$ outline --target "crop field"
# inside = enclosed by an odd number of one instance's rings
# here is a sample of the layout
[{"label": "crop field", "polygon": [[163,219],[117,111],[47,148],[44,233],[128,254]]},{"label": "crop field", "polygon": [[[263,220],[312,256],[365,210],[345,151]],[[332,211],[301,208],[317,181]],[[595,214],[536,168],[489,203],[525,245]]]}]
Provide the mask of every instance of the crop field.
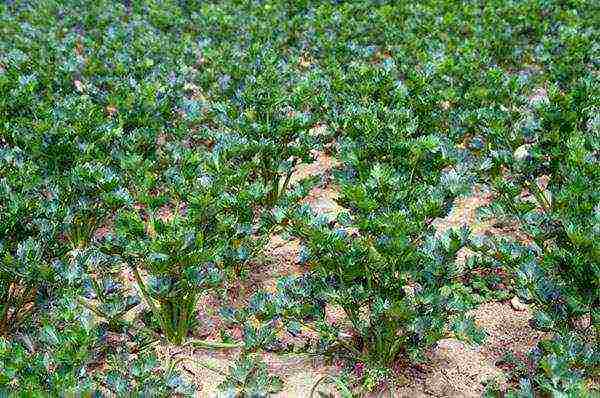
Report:
[{"label": "crop field", "polygon": [[0,397],[489,397],[600,397],[600,3],[596,0],[444,0],[403,1],[279,0],[0,0]]}]

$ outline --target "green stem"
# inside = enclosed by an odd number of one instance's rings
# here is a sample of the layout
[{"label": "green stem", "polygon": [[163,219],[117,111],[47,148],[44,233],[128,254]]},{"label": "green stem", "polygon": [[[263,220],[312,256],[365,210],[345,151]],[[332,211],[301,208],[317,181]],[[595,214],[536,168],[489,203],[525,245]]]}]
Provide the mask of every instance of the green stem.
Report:
[{"label": "green stem", "polygon": [[171,365],[171,369],[172,369],[178,364],[184,361],[187,361],[192,362],[204,368],[212,371],[226,377],[230,376],[225,372],[215,366],[209,364],[203,361],[201,361],[187,357],[183,357],[181,358],[180,358]]},{"label": "green stem", "polygon": [[284,182],[281,188],[278,193],[278,198],[286,192],[284,191],[286,191],[290,181],[293,174],[294,169],[297,163],[297,158],[292,159],[292,164],[290,169],[287,174]]},{"label": "green stem", "polygon": [[536,200],[540,206],[544,209],[547,214],[551,211],[551,205],[546,197],[535,181],[531,183],[528,182],[528,186],[532,192],[536,199]]},{"label": "green stem", "polygon": [[232,342],[232,343],[201,340],[188,340],[183,346],[191,345],[199,348],[212,349],[231,349],[240,348],[244,347],[244,343],[240,342]]},{"label": "green stem", "polygon": [[153,312],[156,312],[156,308],[148,291],[147,290],[145,285],[138,271],[136,266],[132,266],[133,273],[139,288],[147,303]]},{"label": "green stem", "polygon": [[79,303],[100,317],[108,319],[109,318],[106,314],[96,307],[86,302],[85,300],[78,296],[77,300]]},{"label": "green stem", "polygon": [[158,319],[164,332],[168,335],[170,330],[168,323],[164,318],[163,315],[156,306],[145,285],[138,271],[136,266],[132,266],[134,276],[142,294],[142,295],[146,301],[152,312]]},{"label": "green stem", "polygon": [[349,398],[353,397],[351,392],[342,380],[330,375],[326,375],[317,380],[317,381],[313,386],[311,390],[310,397],[311,398],[315,397],[315,392],[317,391],[317,387],[323,382],[328,379],[335,383],[340,391],[342,398]]}]

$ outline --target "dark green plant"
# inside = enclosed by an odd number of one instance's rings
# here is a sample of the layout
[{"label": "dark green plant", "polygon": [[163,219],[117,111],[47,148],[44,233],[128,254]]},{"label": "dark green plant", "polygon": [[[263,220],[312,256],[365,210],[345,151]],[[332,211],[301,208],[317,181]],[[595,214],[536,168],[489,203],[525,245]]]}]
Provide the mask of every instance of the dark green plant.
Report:
[{"label": "dark green plant", "polygon": [[[242,275],[263,241],[252,224],[257,204],[263,195],[248,185],[244,172],[233,171],[217,159],[208,159],[202,162],[198,155],[188,150],[180,168],[172,167],[167,174],[170,184],[169,195],[157,196],[150,192],[140,192],[140,199],[148,204],[146,210],[131,208],[121,211],[115,221],[115,231],[105,241],[105,251],[119,255],[128,266],[135,280],[138,289],[168,340],[175,344],[182,344],[194,324],[197,303],[202,294],[227,283],[222,277],[229,275],[237,278]],[[199,172],[202,176],[199,180],[195,174]]]},{"label": "dark green plant", "polygon": [[545,394],[552,396],[563,394],[578,396],[594,395],[600,391],[590,380],[600,376],[600,354],[597,347],[585,341],[575,334],[558,335],[550,340],[545,340],[539,343],[537,348],[531,354],[536,373],[532,376],[535,386]]},{"label": "dark green plant", "polygon": [[[482,176],[489,180],[497,198],[491,206],[491,214],[503,222],[517,224],[524,238],[518,243],[492,239],[475,248],[484,254],[488,260],[500,264],[513,272],[519,295],[533,304],[536,310],[535,323],[539,328],[556,333],[563,339],[576,339],[581,344],[597,351],[600,339],[600,252],[598,223],[600,195],[597,190],[588,188],[600,181],[597,164],[600,135],[596,113],[599,88],[590,75],[576,81],[566,90],[561,90],[556,86],[550,86],[546,97],[530,109],[521,129],[497,131],[486,139],[486,158],[483,163]],[[571,391],[570,371],[590,376],[594,371],[594,361],[584,361],[576,365],[569,359],[559,357],[568,351],[558,350],[545,357],[539,378],[534,378],[534,387],[557,394],[562,384],[566,391]],[[561,374],[566,377],[564,386],[561,382],[543,382],[562,378]],[[505,86],[516,83],[510,79],[506,79]],[[552,376],[543,373],[552,372],[565,368]]]},{"label": "dark green plant", "polygon": [[18,329],[31,315],[37,307],[39,296],[43,295],[43,289],[52,283],[53,271],[43,257],[44,253],[41,242],[30,238],[17,245],[14,251],[9,250],[6,243],[0,241],[0,252],[2,257],[0,261],[0,337]]},{"label": "dark green plant", "polygon": [[237,67],[236,76],[230,84],[237,88],[233,101],[214,107],[217,116],[227,129],[223,136],[214,137],[222,143],[223,148],[219,148],[229,160],[247,168],[262,185],[266,191],[265,204],[270,207],[275,205],[288,188],[292,174],[297,164],[311,160],[310,150],[315,147],[314,138],[308,133],[315,122],[308,103],[313,90],[311,76],[301,77],[294,76],[289,66],[282,62],[273,49],[256,45],[248,49],[248,54]]},{"label": "dark green plant", "polygon": [[574,396],[591,397],[598,394],[598,387],[590,378],[589,369],[592,369],[591,377],[598,377],[598,367],[600,363],[600,356],[594,346],[581,341],[580,337],[573,333],[566,335],[561,335],[539,342],[537,347],[530,353],[528,363],[523,363],[515,358],[507,358],[503,360],[515,366],[511,373],[519,379],[519,386],[503,392],[496,386],[489,386],[486,395],[490,397],[505,396],[513,398],[539,396]]},{"label": "dark green plant", "polygon": [[456,293],[461,286],[459,269],[456,265],[456,253],[467,243],[468,233],[453,234],[437,239],[431,226],[433,219],[447,214],[453,198],[465,189],[462,166],[457,163],[463,154],[442,136],[430,131],[426,120],[420,125],[411,108],[412,99],[406,86],[398,81],[401,72],[392,65],[387,69],[378,65],[353,63],[347,75],[331,74],[336,86],[335,99],[337,106],[325,114],[327,124],[338,127],[341,132],[339,154],[343,164],[334,181],[342,188],[338,203],[347,209],[334,222],[305,213],[291,219],[293,232],[304,241],[306,264],[313,270],[312,288],[304,295],[310,303],[341,308],[351,335],[326,321],[324,311],[317,312],[317,326],[328,353],[342,352],[344,356],[362,364],[367,369],[359,376],[366,390],[377,389],[394,363],[424,360],[425,351],[450,331],[450,319],[468,307]]},{"label": "dark green plant", "polygon": [[151,351],[146,351],[137,355],[130,353],[124,349],[110,355],[107,361],[108,368],[106,372],[98,377],[104,389],[109,390],[111,394],[165,397],[178,396],[193,396],[194,391],[193,386],[185,382],[179,373],[171,369],[166,370],[160,367],[159,361],[155,353]]},{"label": "dark green plant", "polygon": [[194,220],[185,216],[175,215],[169,220],[162,220],[152,217],[146,224],[135,212],[121,214],[117,220],[116,233],[117,250],[130,267],[140,292],[146,303],[159,323],[162,331],[172,344],[182,344],[194,323],[197,301],[204,291],[219,284],[221,279],[221,272],[211,263],[214,253],[209,245],[211,239],[191,227],[201,219]]},{"label": "dark green plant", "polygon": [[91,251],[82,255],[84,264],[83,268],[87,271],[81,284],[83,288],[83,295],[78,300],[82,305],[107,322],[109,330],[119,330],[126,325],[125,319],[128,312],[134,309],[140,302],[140,298],[130,282],[124,278],[120,264],[115,264],[115,259],[98,251]]},{"label": "dark green plant", "polygon": [[0,391],[17,392],[41,396],[70,392],[83,392],[92,389],[93,385],[87,375],[86,368],[93,360],[98,348],[100,331],[95,327],[89,313],[82,313],[72,296],[66,293],[59,300],[46,303],[39,328],[26,330],[25,332],[13,334],[8,338],[0,338]]},{"label": "dark green plant", "polygon": [[[441,287],[424,307],[432,309],[443,302],[453,314],[483,300],[504,298],[515,291],[539,310],[535,324],[564,338],[574,333],[585,348],[598,342],[598,228],[598,116],[597,1],[451,1],[399,2],[384,0],[355,2],[265,1],[37,1],[13,0],[0,3],[0,292],[0,312],[12,326],[6,335],[5,363],[18,362],[10,382],[17,388],[51,380],[42,390],[52,395],[77,383],[92,390],[106,380],[86,378],[105,346],[101,333],[81,333],[69,313],[95,311],[101,328],[127,333],[163,330],[156,315],[145,326],[136,315],[134,264],[154,304],[165,297],[189,309],[194,298],[184,293],[198,282],[182,270],[195,268],[185,258],[203,257],[224,277],[220,297],[227,301],[246,280],[254,280],[255,264],[262,262],[261,246],[270,233],[294,222],[291,209],[308,194],[309,184],[291,186],[292,170],[322,144],[341,162],[339,170],[313,179],[340,190],[339,203],[350,217],[321,223],[301,215],[297,233],[306,243],[306,274],[281,281],[277,291],[252,302],[250,313],[262,322],[246,329],[245,341],[255,349],[273,349],[276,324],[296,334],[300,321],[322,330],[322,342],[306,346],[338,352],[344,342],[360,348],[368,377],[354,376],[370,387],[379,376],[391,356],[367,331],[388,340],[397,326],[386,301],[406,303],[410,311],[430,285]],[[520,225],[525,243],[478,242],[471,247],[487,253],[485,261],[467,263],[457,275],[446,237],[434,244],[433,219],[446,216],[455,196],[463,192],[465,170],[476,172],[496,195],[495,225]],[[352,288],[368,316],[360,315],[359,333],[350,337],[323,321],[323,311],[330,303],[352,304],[338,286],[342,281]],[[570,383],[569,373],[586,380],[595,365],[570,360],[564,349],[545,350],[570,368],[549,375],[552,394]],[[370,287],[360,267],[382,271],[383,290]],[[459,316],[449,323],[457,335],[473,334],[472,323]],[[98,247],[127,249],[131,257],[97,255]],[[529,388],[537,394],[548,382],[530,376]],[[144,226],[141,233],[122,226],[127,216]],[[58,344],[34,332],[52,327]],[[417,293],[413,301],[395,292],[400,286]],[[162,393],[169,377],[153,379],[144,371]],[[147,393],[136,380],[122,387]],[[134,380],[128,370],[116,369],[123,379]],[[312,126],[324,126],[325,134],[313,135]],[[182,314],[168,304],[162,314]],[[340,277],[336,266],[353,271]],[[367,325],[381,319],[383,330]],[[195,236],[193,248],[186,243],[189,234]],[[177,324],[187,328],[192,315]],[[329,244],[337,257],[327,258]],[[34,351],[21,338],[28,335]],[[350,236],[337,237],[340,227]]]},{"label": "dark green plant", "polygon": [[309,260],[315,269],[316,283],[321,286],[320,297],[329,305],[343,309],[345,316],[351,327],[351,341],[345,341],[334,334],[328,337],[349,355],[360,362],[389,367],[399,358],[410,358],[420,361],[425,350],[448,333],[451,315],[460,313],[461,303],[457,302],[451,285],[458,280],[459,272],[454,263],[456,252],[464,245],[466,236],[452,235],[446,237],[444,243],[432,241],[420,248],[402,239],[400,235],[388,235],[386,239],[375,239],[361,229],[358,236],[350,236],[341,231],[332,231],[322,226],[308,231],[307,247],[310,254]]}]

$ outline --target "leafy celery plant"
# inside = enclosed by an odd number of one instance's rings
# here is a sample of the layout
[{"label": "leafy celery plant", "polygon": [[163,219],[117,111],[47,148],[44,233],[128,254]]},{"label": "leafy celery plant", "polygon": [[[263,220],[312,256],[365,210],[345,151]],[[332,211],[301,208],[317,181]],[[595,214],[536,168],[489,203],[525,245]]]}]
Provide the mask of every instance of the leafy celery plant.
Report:
[{"label": "leafy celery plant", "polygon": [[315,140],[308,132],[315,122],[309,105],[313,82],[310,76],[300,78],[293,76],[288,66],[280,62],[274,50],[256,46],[251,46],[248,56],[240,66],[238,88],[234,101],[216,106],[215,111],[224,125],[228,130],[225,136],[217,137],[224,144],[222,149],[229,159],[249,169],[258,181],[261,181],[266,191],[265,204],[270,207],[274,206],[287,189],[295,166],[300,163],[311,159],[310,152],[315,146]]},{"label": "leafy celery plant", "polygon": [[[598,229],[600,213],[598,190],[588,189],[600,181],[597,164],[600,141],[597,108],[588,105],[598,98],[598,83],[588,78],[581,78],[566,91],[552,86],[543,100],[528,108],[521,129],[500,131],[487,137],[485,156],[481,169],[483,178],[490,181],[497,198],[489,208],[489,214],[504,222],[518,225],[524,237],[519,241],[492,238],[474,247],[489,261],[499,264],[513,271],[519,294],[536,308],[535,323],[539,328],[556,333],[559,337],[553,341],[542,342],[537,362],[543,371],[533,380],[536,387],[551,394],[572,390],[566,386],[577,384],[572,377],[586,378],[597,374],[596,361],[577,352],[596,351],[600,340],[600,234]],[[497,84],[506,90],[516,84],[514,79],[505,78]],[[566,384],[562,387],[554,381],[564,379]]]},{"label": "leafy celery plant", "polygon": [[130,267],[141,294],[158,322],[166,338],[173,344],[182,344],[194,323],[197,301],[204,290],[218,285],[222,275],[211,261],[212,252],[208,246],[207,237],[200,231],[192,228],[194,219],[176,214],[172,219],[162,220],[152,216],[146,223],[135,212],[124,212],[119,215],[116,226],[116,236],[113,242],[116,249]]}]

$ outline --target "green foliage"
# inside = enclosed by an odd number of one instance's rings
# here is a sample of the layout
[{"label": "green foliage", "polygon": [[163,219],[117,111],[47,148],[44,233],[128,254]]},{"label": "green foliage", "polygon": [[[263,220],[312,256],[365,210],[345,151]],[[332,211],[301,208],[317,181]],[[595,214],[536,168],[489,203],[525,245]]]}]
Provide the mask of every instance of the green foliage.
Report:
[{"label": "green foliage", "polygon": [[[485,159],[482,163],[482,177],[489,180],[498,198],[491,207],[491,213],[506,223],[518,223],[530,244],[512,243],[494,239],[477,248],[489,258],[514,272],[519,294],[541,311],[535,316],[535,325],[544,330],[557,332],[561,338],[556,341],[574,340],[590,349],[597,347],[600,333],[600,253],[598,223],[598,205],[600,198],[598,191],[589,188],[599,183],[597,151],[600,146],[600,134],[596,119],[599,87],[592,77],[584,74],[566,90],[559,90],[558,85],[549,87],[547,96],[529,108],[519,128],[501,130],[487,137]],[[549,393],[581,391],[573,383],[572,369],[576,368],[589,377],[596,367],[593,360],[587,360],[575,365],[563,350],[544,351],[544,358],[541,362],[542,376],[534,379],[536,385]],[[519,87],[515,79],[498,76],[500,87]],[[551,71],[549,78],[556,78]]]},{"label": "green foliage", "polygon": [[29,161],[21,149],[2,145],[0,149],[0,336],[15,331],[35,310],[38,304],[46,298],[46,290],[53,286],[55,274],[51,261],[60,244],[57,243],[60,231],[59,223],[55,218],[57,210],[52,207],[44,195],[44,185],[39,174],[39,167]]},{"label": "green foliage", "polygon": [[590,393],[589,377],[598,377],[598,370],[600,366],[600,356],[597,351],[597,347],[581,341],[580,337],[574,334],[559,335],[551,341],[542,341],[538,350],[533,353],[537,373],[534,377],[535,384],[545,393],[552,395],[569,394],[583,396]]},{"label": "green foliage", "polygon": [[[535,245],[529,254],[524,253],[521,259],[522,267],[519,276],[529,292],[547,312],[555,314],[554,319],[566,328],[573,327],[575,319],[585,315],[592,316],[596,324],[598,315],[593,309],[600,306],[600,248],[596,238],[598,191],[585,189],[587,185],[600,180],[594,152],[600,145],[598,128],[593,126],[592,114],[586,99],[591,100],[599,88],[591,83],[581,84],[568,94],[551,93],[547,103],[541,103],[532,117],[538,127],[528,132],[529,136],[515,134],[511,141],[507,136],[497,138],[501,143],[490,142],[491,155],[489,172],[499,199],[496,203],[500,215],[517,220],[523,225],[523,229]],[[581,128],[590,129],[588,134],[580,133]],[[542,182],[548,185],[544,188],[540,187]]]},{"label": "green foliage", "polygon": [[[581,342],[581,338],[574,333],[559,335],[551,339],[541,341],[538,345],[530,354],[529,363],[521,363],[514,358],[506,358],[517,367],[513,371],[514,375],[520,379],[519,388],[507,391],[505,395],[509,397],[534,397],[536,393],[545,396],[593,396],[596,392],[589,377],[598,377],[598,367],[600,363],[600,357],[595,347]],[[502,394],[497,387],[488,388],[488,396],[497,396]],[[534,370],[528,372],[528,368]]]},{"label": "green foliage", "polygon": [[[189,185],[185,185],[186,174],[192,171],[183,168],[177,178],[181,179],[175,187],[178,203],[171,208],[167,204],[153,210],[151,206],[144,211],[134,208],[120,211],[115,220],[115,234],[106,236],[104,250],[117,255],[130,267],[138,288],[160,325],[168,340],[175,344],[182,344],[193,324],[198,300],[204,292],[221,285],[224,272],[233,272],[237,276],[259,246],[260,241],[252,237],[253,201],[260,200],[261,196],[243,190],[243,186],[229,187],[222,176],[208,182],[189,181]],[[236,190],[230,194],[227,190],[232,188]]]},{"label": "green foliage", "polygon": [[0,389],[12,389],[33,394],[41,394],[45,392],[58,393],[68,391],[85,391],[92,388],[91,381],[87,378],[85,369],[100,348],[99,330],[95,328],[88,313],[82,314],[77,306],[69,301],[73,298],[66,294],[63,298],[44,307],[45,311],[37,329],[29,329],[24,333],[17,334],[15,339],[2,339],[0,345],[0,369],[2,369],[0,380]]},{"label": "green foliage", "polygon": [[[276,229],[300,238],[306,275],[281,279],[275,293],[256,292],[247,308],[238,309],[232,322],[243,324],[243,339],[246,350],[277,349],[278,325],[293,333],[305,325],[319,332],[319,352],[352,357],[349,368],[367,365],[363,372],[351,371],[366,389],[376,388],[398,362],[423,359],[423,353],[445,333],[479,341],[482,337],[464,313],[472,304],[517,293],[536,308],[535,325],[557,336],[542,343],[535,357],[536,374],[528,375],[521,392],[583,395],[589,378],[596,376],[600,315],[598,156],[599,151],[598,10],[595,1],[422,1],[418,2],[262,1],[15,1],[0,3],[0,379],[0,388],[33,395],[100,390],[169,396],[190,392],[173,369],[165,369],[152,352],[112,352],[105,336],[162,335],[175,345],[198,333],[197,304],[202,295],[212,293],[235,302],[241,281],[253,280],[254,266],[262,261],[264,243]],[[465,230],[440,236],[433,227],[435,219],[446,216],[455,198],[468,192],[476,178],[494,194],[490,213],[498,225],[518,225],[520,239],[471,239]],[[327,182],[340,189],[338,203],[346,209],[335,220],[322,218],[296,206],[314,185]],[[340,163],[331,176],[293,185],[292,171],[325,144]],[[252,374],[268,381],[264,367],[245,357],[229,387],[256,386]],[[326,317],[332,307],[340,307],[351,332]],[[456,257],[464,245],[479,253],[463,265]]]},{"label": "green foliage", "polygon": [[[127,395],[167,397],[175,395],[183,396],[187,395],[191,396],[193,392],[192,386],[183,381],[180,375],[173,371],[160,369],[158,360],[153,353],[144,352],[139,355],[135,355],[127,352],[117,352],[109,356],[107,361],[109,369],[105,374],[102,384],[110,390],[112,394],[119,395]],[[157,367],[161,370],[156,371]]]},{"label": "green foliage", "polygon": [[[460,310],[460,304],[453,301],[451,283],[459,274],[453,262],[457,251],[462,247],[461,238],[455,235],[447,238],[446,245],[418,247],[401,238],[402,231],[398,230],[397,234],[377,239],[363,230],[359,230],[360,237],[349,237],[342,231],[330,231],[326,228],[318,227],[307,231],[309,258],[316,270],[316,282],[321,288],[319,293],[328,305],[341,307],[351,324],[355,340],[348,354],[358,358],[362,362],[373,363],[388,367],[400,356],[409,356],[414,359],[420,359],[423,352],[446,334],[448,321],[451,315]],[[330,337],[338,340],[336,334]]]},{"label": "green foliage", "polygon": [[[276,52],[271,49],[255,45],[248,48],[248,53],[232,71],[234,78],[225,73],[221,79],[221,84],[235,87],[235,94],[231,100],[224,104],[218,103],[213,106],[217,121],[223,124],[224,132],[220,135],[212,138],[221,142],[224,147],[219,149],[228,159],[245,168],[260,182],[267,193],[265,201],[268,206],[274,206],[287,189],[294,167],[301,162],[311,160],[309,150],[315,145],[307,130],[315,123],[306,104],[313,90],[311,76],[294,77],[291,68],[279,59]],[[225,89],[233,91],[233,87]]]},{"label": "green foliage", "polygon": [[[123,213],[117,220],[117,239],[124,242],[121,255],[131,268],[139,289],[157,319],[168,340],[175,344],[181,344],[186,336],[193,322],[197,301],[202,290],[219,282],[220,276],[216,270],[208,265],[211,257],[204,246],[204,235],[195,233],[186,219],[176,216],[165,222],[151,219],[146,227],[137,214]],[[148,285],[144,282],[139,270],[147,271],[149,278]]]},{"label": "green foliage", "polygon": [[107,324],[108,330],[122,330],[126,325],[125,318],[129,311],[135,308],[140,302],[139,296],[127,288],[128,283],[123,272],[123,268],[117,256],[108,256],[96,250],[91,250],[77,254],[75,261],[81,264],[82,271],[81,278],[74,284],[81,287],[82,292],[78,302],[91,311]]},{"label": "green foliage", "polygon": [[19,243],[14,252],[7,250],[0,242],[0,249],[2,253],[2,261],[0,268],[0,335],[4,335],[17,329],[35,309],[40,294],[43,294],[41,290],[52,282],[53,276],[52,270],[42,257],[43,251],[39,241],[30,238],[25,241]]}]

